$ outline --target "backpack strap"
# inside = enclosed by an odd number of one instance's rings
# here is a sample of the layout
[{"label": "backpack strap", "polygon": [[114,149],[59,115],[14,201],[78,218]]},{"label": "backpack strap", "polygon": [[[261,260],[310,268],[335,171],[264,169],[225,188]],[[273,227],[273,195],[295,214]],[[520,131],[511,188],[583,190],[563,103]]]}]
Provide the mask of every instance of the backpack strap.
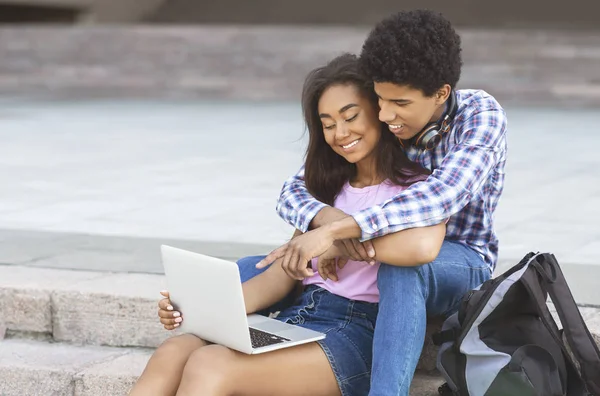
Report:
[{"label": "backpack strap", "polygon": [[439,346],[447,342],[452,342],[456,340],[461,333],[455,328],[449,328],[451,329],[443,330],[439,331],[432,334],[431,338],[434,345]]},{"label": "backpack strap", "polygon": [[453,392],[449,385],[447,383],[443,383],[438,389],[438,394],[441,396],[453,396],[458,395],[454,392]]},{"label": "backpack strap", "polygon": [[530,277],[525,276],[521,279],[539,307],[541,319],[551,332],[562,349],[566,359],[571,359],[557,326],[547,306],[543,295],[540,291],[540,285],[548,293],[555,306],[569,345],[575,358],[579,363],[581,374],[588,390],[595,395],[600,395],[600,352],[583,319],[556,259],[552,254],[544,253],[532,261],[531,265],[539,275],[537,285],[533,283]]},{"label": "backpack strap", "polygon": [[600,395],[600,351],[588,329],[583,319],[565,279],[561,269],[554,255],[550,254],[544,254],[540,269],[547,269],[546,274],[555,275],[551,283],[543,277],[548,292],[557,310],[558,315],[563,326],[563,330],[565,335],[574,355],[581,365],[581,372],[589,391],[596,395]]}]

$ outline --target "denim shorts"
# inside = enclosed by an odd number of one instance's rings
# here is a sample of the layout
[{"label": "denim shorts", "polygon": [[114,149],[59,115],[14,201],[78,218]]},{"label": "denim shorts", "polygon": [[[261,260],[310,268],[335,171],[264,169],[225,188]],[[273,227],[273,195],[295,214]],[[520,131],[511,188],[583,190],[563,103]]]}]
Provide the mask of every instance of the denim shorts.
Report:
[{"label": "denim shorts", "polygon": [[326,338],[318,342],[324,351],[329,361],[339,386],[342,396],[363,396],[369,394],[372,359],[372,350],[374,330],[378,309],[378,304],[352,300],[333,294],[323,288],[313,285],[306,287],[292,306],[281,311],[276,319],[327,334]]}]

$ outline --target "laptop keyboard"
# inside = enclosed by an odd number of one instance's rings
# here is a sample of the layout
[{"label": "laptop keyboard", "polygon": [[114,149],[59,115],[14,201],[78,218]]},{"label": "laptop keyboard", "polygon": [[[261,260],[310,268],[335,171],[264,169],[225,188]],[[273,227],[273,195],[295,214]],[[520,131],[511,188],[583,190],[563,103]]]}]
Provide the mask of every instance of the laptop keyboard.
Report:
[{"label": "laptop keyboard", "polygon": [[259,330],[249,327],[250,332],[251,342],[253,348],[258,348],[276,344],[282,343],[286,341],[290,341],[289,339]]}]

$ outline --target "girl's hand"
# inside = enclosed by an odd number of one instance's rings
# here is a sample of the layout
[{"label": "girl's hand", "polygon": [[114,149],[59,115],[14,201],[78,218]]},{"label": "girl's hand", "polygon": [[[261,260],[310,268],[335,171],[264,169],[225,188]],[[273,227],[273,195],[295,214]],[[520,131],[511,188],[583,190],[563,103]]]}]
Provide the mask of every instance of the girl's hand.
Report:
[{"label": "girl's hand", "polygon": [[346,264],[349,257],[342,244],[338,241],[333,244],[329,249],[318,258],[317,265],[317,271],[323,280],[331,279],[333,281],[338,281],[337,268],[342,269]]},{"label": "girl's hand", "polygon": [[317,266],[319,274],[324,281],[328,279],[333,280],[331,281],[338,282],[337,269],[337,262],[336,264],[337,259],[333,258],[323,258],[322,256],[318,258],[318,262]]},{"label": "girl's hand", "polygon": [[158,306],[159,307],[158,314],[160,321],[163,325],[166,330],[172,330],[180,326],[180,324],[182,321],[181,313],[175,310],[171,303],[169,296],[169,292],[165,290],[160,292],[161,295],[165,297],[159,301]]}]

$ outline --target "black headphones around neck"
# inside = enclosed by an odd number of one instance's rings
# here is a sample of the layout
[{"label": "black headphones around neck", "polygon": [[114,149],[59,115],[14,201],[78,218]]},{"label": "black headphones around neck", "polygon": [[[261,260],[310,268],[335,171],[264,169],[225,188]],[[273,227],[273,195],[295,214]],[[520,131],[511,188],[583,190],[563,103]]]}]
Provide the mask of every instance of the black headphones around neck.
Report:
[{"label": "black headphones around neck", "polygon": [[448,132],[450,128],[450,124],[454,118],[457,112],[457,103],[455,91],[452,89],[448,99],[448,106],[440,125],[437,121],[429,123],[416,135],[412,139],[413,144],[417,147],[429,151],[434,149],[440,142],[444,133]]}]

